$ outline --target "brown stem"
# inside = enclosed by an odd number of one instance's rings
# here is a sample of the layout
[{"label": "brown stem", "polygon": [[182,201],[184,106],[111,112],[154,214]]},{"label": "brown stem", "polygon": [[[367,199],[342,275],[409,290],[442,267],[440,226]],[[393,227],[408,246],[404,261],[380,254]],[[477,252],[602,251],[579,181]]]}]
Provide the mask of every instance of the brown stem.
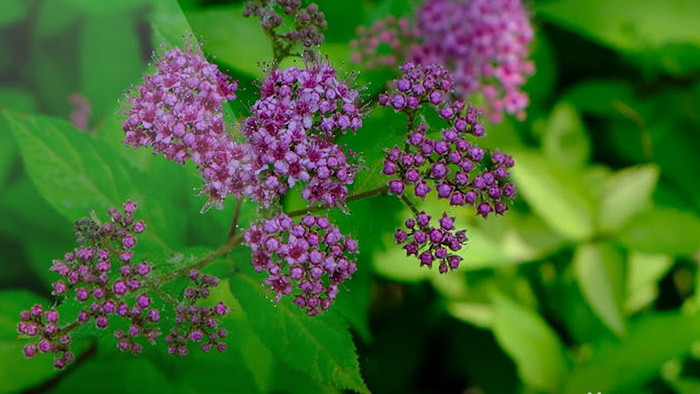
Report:
[{"label": "brown stem", "polygon": [[[388,186],[384,186],[369,190],[349,196],[346,200],[346,202],[350,202],[354,201],[368,197],[385,194],[388,190]],[[323,205],[315,206],[296,210],[286,213],[287,216],[294,217],[302,215],[307,213],[311,213],[322,210],[331,209],[333,206],[326,204]]]}]

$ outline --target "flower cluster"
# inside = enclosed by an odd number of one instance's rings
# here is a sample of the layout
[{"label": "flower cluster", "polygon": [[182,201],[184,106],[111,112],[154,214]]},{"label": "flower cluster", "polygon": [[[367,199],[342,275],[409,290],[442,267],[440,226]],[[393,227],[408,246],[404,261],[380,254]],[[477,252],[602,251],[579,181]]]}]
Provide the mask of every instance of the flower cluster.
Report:
[{"label": "flower cluster", "polygon": [[466,230],[455,231],[454,223],[455,217],[449,217],[444,212],[439,221],[439,227],[430,226],[431,217],[421,210],[414,218],[410,218],[405,221],[405,226],[408,231],[398,228],[394,235],[396,242],[404,245],[407,255],[414,255],[418,257],[421,265],[431,267],[436,260],[439,262],[439,273],[446,273],[450,269],[457,269],[462,259],[453,253],[460,250],[467,241]]},{"label": "flower cluster", "polygon": [[[320,11],[317,5],[313,3],[304,8],[300,0],[260,0],[245,2],[244,17],[254,16],[260,18],[262,29],[272,33],[275,38],[281,40],[277,45],[284,45],[283,51],[287,52],[295,44],[300,44],[306,48],[322,44],[324,37],[322,31],[328,28],[324,13]],[[293,21],[293,28],[285,33],[278,33],[274,31],[283,24],[283,17],[279,12],[279,8],[289,18]]]},{"label": "flower cluster", "polygon": [[[485,218],[492,212],[503,214],[508,208],[507,202],[515,197],[515,186],[508,182],[509,170],[514,164],[512,157],[498,151],[490,152],[469,141],[471,138],[484,136],[484,131],[475,108],[453,99],[454,83],[451,76],[442,66],[434,65],[420,66],[409,62],[399,67],[403,75],[394,82],[395,90],[380,96],[379,104],[407,114],[409,127],[403,147],[396,146],[387,150],[382,173],[392,178],[388,183],[389,192],[402,197],[413,208],[412,204],[408,198],[408,189],[414,196],[423,200],[434,190],[438,199],[447,199],[452,206],[473,205],[478,214]],[[452,232],[454,219],[443,214],[439,228],[430,227],[430,216],[414,209],[415,217],[406,221],[407,232],[399,228],[395,234],[396,243],[403,244],[408,255],[415,255],[423,265],[431,267],[435,260],[440,261],[439,269],[441,273],[457,268],[461,259],[453,253],[461,249],[467,238],[464,231]],[[425,105],[432,106],[446,124],[438,138],[428,138],[428,125],[424,123],[414,124],[419,110]]]},{"label": "flower cluster", "polygon": [[335,136],[349,129],[356,130],[362,125],[362,115],[356,103],[359,93],[337,79],[335,70],[327,63],[317,63],[305,69],[294,67],[283,70],[272,70],[260,85],[261,96],[251,108],[252,115],[243,123],[243,131],[257,155],[256,166],[259,180],[255,188],[253,199],[267,205],[298,182],[307,182],[301,194],[310,203],[321,202],[331,205],[343,206],[347,195],[347,185],[353,182],[357,166],[352,165],[343,149],[333,142]]},{"label": "flower cluster", "polygon": [[[360,30],[360,38],[356,46],[354,61],[368,62],[367,66],[376,67],[378,58],[389,64],[395,59],[399,61],[410,61],[421,65],[440,64],[449,69],[455,80],[455,88],[462,97],[480,92],[485,98],[490,116],[494,121],[499,121],[504,113],[515,114],[522,118],[528,103],[528,95],[521,90],[526,78],[534,72],[533,62],[529,61],[529,46],[533,38],[533,31],[528,14],[520,0],[427,0],[418,10],[412,27],[405,27],[398,29],[391,24],[381,22],[369,31]],[[393,56],[376,54],[380,43],[388,43]]]},{"label": "flower cluster", "polygon": [[[135,261],[133,251],[139,234],[146,229],[144,222],[133,217],[138,206],[128,200],[120,213],[114,206],[108,210],[110,221],[100,224],[91,219],[83,219],[75,222],[76,239],[79,246],[73,251],[65,254],[63,260],[54,260],[51,269],[63,278],[53,283],[53,294],[65,298],[69,297],[86,306],[79,311],[74,321],[62,327],[58,326],[58,313],[54,310],[47,312],[45,317],[48,323],[41,321],[41,307],[35,306],[30,312],[22,313],[19,332],[30,336],[42,335],[37,348],[41,351],[63,352],[63,356],[56,359],[56,366],[60,368],[66,364],[67,350],[70,339],[68,330],[93,320],[98,329],[107,329],[111,317],[120,317],[130,320],[131,324],[128,335],[119,336],[119,350],[139,353],[143,345],[133,342],[136,337],[142,336],[152,344],[159,335],[158,329],[150,326],[159,321],[160,311],[151,306],[152,301],[143,288],[143,284],[151,272],[151,266],[145,261]],[[33,346],[29,344],[24,353],[31,357]]]},{"label": "flower cluster", "polygon": [[29,358],[34,357],[38,352],[45,353],[53,353],[58,356],[54,359],[54,367],[61,370],[75,358],[74,354],[68,350],[71,342],[71,337],[64,329],[60,328],[59,319],[60,317],[55,308],[45,311],[41,305],[36,304],[29,310],[22,311],[20,315],[20,321],[18,325],[18,333],[31,337],[35,337],[39,340],[35,343],[25,345],[23,349],[24,355]]},{"label": "flower cluster", "polygon": [[208,62],[202,55],[192,50],[183,51],[177,48],[167,52],[156,64],[157,68],[154,74],[144,77],[142,84],[128,98],[129,108],[124,111],[126,118],[123,123],[126,145],[134,147],[151,146],[154,154],[162,153],[167,159],[183,164],[190,158],[197,166],[205,182],[202,192],[209,197],[212,204],[219,205],[229,193],[239,197],[250,191],[250,184],[254,179],[254,175],[245,165],[252,160],[249,147],[231,141],[223,117],[223,103],[236,97],[237,83],[232,81],[213,64]]},{"label": "flower cluster", "polygon": [[338,294],[338,286],[357,270],[353,255],[358,254],[358,244],[356,240],[342,235],[337,227],[331,224],[326,216],[315,216],[308,214],[297,223],[282,213],[273,218],[253,223],[244,235],[247,244],[252,250],[252,263],[257,272],[267,271],[269,277],[263,281],[276,293],[276,301],[294,292],[294,303],[306,311],[308,315],[312,316],[328,309]]},{"label": "flower cluster", "polygon": [[212,307],[199,306],[195,305],[197,300],[208,298],[210,293],[209,287],[216,287],[219,282],[218,278],[209,275],[203,274],[196,270],[191,270],[188,275],[189,279],[194,283],[195,287],[187,287],[184,291],[184,302],[176,308],[176,314],[175,323],[177,324],[165,338],[169,353],[174,355],[185,356],[189,355],[188,342],[201,343],[200,347],[203,352],[209,352],[213,348],[220,352],[226,351],[227,345],[223,341],[228,334],[226,328],[219,328],[219,323],[217,319],[225,315],[228,311],[228,307],[221,301]]},{"label": "flower cluster", "polygon": [[477,213],[485,217],[491,212],[502,214],[509,208],[504,199],[512,199],[515,195],[515,185],[507,182],[510,168],[514,163],[511,157],[500,152],[491,153],[468,141],[467,136],[481,137],[485,134],[474,107],[465,107],[461,101],[448,99],[452,84],[450,77],[442,67],[433,65],[423,67],[408,63],[401,67],[404,76],[395,82],[397,90],[391,94],[385,94],[380,97],[380,104],[393,107],[397,111],[405,111],[411,117],[414,110],[427,103],[435,107],[440,117],[447,122],[448,127],[442,129],[440,138],[432,139],[425,135],[428,129],[426,124],[419,124],[409,132],[403,150],[397,146],[387,151],[382,173],[395,178],[389,181],[389,189],[392,194],[402,195],[408,186],[412,186],[414,195],[422,199],[435,189],[438,198],[448,199],[451,205],[462,206],[468,204],[477,207]]},{"label": "flower cluster", "polygon": [[368,69],[373,69],[384,66],[394,67],[406,55],[401,55],[407,52],[409,43],[414,42],[418,38],[408,19],[404,18],[397,19],[393,15],[381,20],[377,20],[369,29],[362,26],[357,27],[358,38],[351,41],[350,46],[352,50],[352,61],[356,63],[361,63]]}]

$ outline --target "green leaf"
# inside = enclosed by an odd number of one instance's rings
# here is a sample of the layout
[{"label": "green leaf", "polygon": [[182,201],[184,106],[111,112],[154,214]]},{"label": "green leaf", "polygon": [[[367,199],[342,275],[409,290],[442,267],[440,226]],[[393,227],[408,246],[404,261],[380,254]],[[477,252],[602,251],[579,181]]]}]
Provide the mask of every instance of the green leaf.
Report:
[{"label": "green leaf", "polygon": [[565,102],[560,102],[553,108],[547,124],[545,134],[542,142],[543,150],[550,160],[561,165],[577,168],[582,168],[589,159],[590,151],[590,142],[581,117],[576,108],[570,104]]},{"label": "green leaf", "polygon": [[[4,118],[0,118],[0,188],[4,185],[5,181],[9,175],[16,158],[16,147],[9,126]],[[27,91],[22,89],[8,88],[0,88],[0,108],[5,108],[27,113],[35,110],[36,104],[33,96]]]},{"label": "green leaf", "polygon": [[29,9],[33,2],[30,0],[2,0],[2,11],[0,14],[0,27],[12,24],[18,22],[25,17]]},{"label": "green leaf", "polygon": [[369,392],[360,374],[359,365],[352,338],[345,324],[335,315],[329,311],[320,316],[308,317],[296,306],[287,300],[274,304],[267,298],[268,292],[262,289],[259,281],[242,272],[231,277],[231,292],[237,297],[243,310],[247,315],[252,326],[266,346],[271,350],[274,355],[291,367],[326,383],[364,393]]},{"label": "green leaf", "polygon": [[25,358],[22,352],[22,348],[27,342],[19,340],[17,332],[17,327],[20,311],[30,308],[33,304],[42,304],[45,300],[26,290],[2,290],[0,294],[0,367],[0,392],[14,392],[39,384],[57,373],[53,367],[53,357],[45,355],[39,355],[31,359]]},{"label": "green leaf", "polygon": [[[169,249],[170,243],[179,243],[180,237],[176,234],[184,232],[184,226],[180,226],[167,208],[167,196],[145,195],[136,187],[129,170],[115,153],[105,146],[95,143],[88,134],[78,132],[74,127],[65,121],[44,116],[28,117],[4,111],[4,115],[10,124],[24,162],[26,170],[44,198],[60,213],[68,220],[72,221],[87,216],[92,209],[101,216],[111,206],[120,207],[129,197],[147,209],[139,211],[150,228],[141,237],[151,249]],[[139,183],[147,182],[147,179],[141,179]],[[161,238],[161,234],[167,235],[167,239]]]},{"label": "green leaf", "polygon": [[520,377],[527,385],[539,390],[551,392],[557,392],[561,387],[568,365],[560,339],[548,324],[535,312],[520,305],[498,292],[493,292],[492,297],[496,311],[492,323],[492,330],[500,346],[508,353],[515,363]]},{"label": "green leaf", "polygon": [[575,31],[608,46],[627,51],[640,52],[661,47],[670,44],[686,43],[700,46],[700,32],[697,28],[697,22],[700,18],[700,3],[694,0],[646,0],[631,2],[624,0],[553,0],[537,4],[536,8],[538,15],[565,28]]},{"label": "green leaf", "polygon": [[697,339],[700,331],[700,314],[686,315],[680,312],[661,313],[657,312],[630,321],[627,333],[623,340],[610,336],[605,336],[591,346],[590,352],[591,356],[577,362],[573,373],[567,381],[565,392],[570,394],[590,392],[619,392],[645,382],[658,375],[663,364],[668,360],[685,355]]},{"label": "green leaf", "polygon": [[81,92],[89,99],[94,117],[98,119],[107,114],[130,84],[138,80],[142,70],[141,50],[135,22],[129,14],[109,14],[89,16],[83,26],[80,59],[81,70],[80,77]]},{"label": "green leaf", "polygon": [[631,220],[618,236],[618,240],[629,249],[637,250],[641,252],[675,255],[691,255],[700,251],[700,243],[698,239],[700,232],[700,217],[691,212],[669,207],[656,207],[645,211]]},{"label": "green leaf", "polygon": [[99,385],[99,392],[107,394],[112,393],[116,394],[142,392],[181,392],[175,384],[156,368],[156,366],[143,357],[130,359],[116,358],[95,359],[85,363],[71,373],[62,378],[52,392],[57,393],[68,393],[85,392],[86,384]]},{"label": "green leaf", "polygon": [[89,0],[66,0],[72,5],[87,13],[95,15],[101,15],[119,13],[126,11],[133,10],[140,7],[147,7],[151,2],[151,0],[103,0],[99,1]]},{"label": "green leaf", "polygon": [[625,304],[625,310],[629,313],[634,312],[645,307],[653,302],[656,298],[658,294],[658,282],[673,264],[673,260],[670,256],[661,254],[648,254],[635,251],[631,251],[629,255],[627,263],[627,292]]},{"label": "green leaf", "polygon": [[216,56],[218,60],[241,72],[257,77],[264,75],[260,62],[272,60],[272,52],[271,45],[260,26],[259,19],[243,17],[243,5],[232,6],[217,8],[209,8],[204,11],[200,11],[187,14],[187,18],[195,34],[202,37],[204,44],[204,50]]},{"label": "green leaf", "polygon": [[656,165],[643,165],[622,170],[615,174],[607,183],[603,189],[600,198],[600,207],[598,221],[598,226],[601,231],[611,233],[617,231],[627,223],[630,218],[642,211],[650,205],[652,194],[656,186],[660,172]]},{"label": "green leaf", "polygon": [[578,172],[565,169],[555,162],[550,161],[532,152],[523,151],[514,153],[515,163],[512,172],[520,194],[540,217],[553,229],[565,237],[572,240],[585,240],[593,234],[593,224],[594,210],[589,191],[583,185]]},{"label": "green leaf", "polygon": [[577,281],[586,300],[596,314],[607,327],[619,336],[625,332],[625,322],[623,317],[622,306],[624,294],[624,284],[623,280],[624,264],[623,258],[615,248],[607,244],[599,243],[578,246],[574,254],[573,263]]},{"label": "green leaf", "polygon": [[622,80],[592,80],[586,81],[572,87],[564,93],[563,99],[573,105],[582,113],[606,117],[621,116],[620,109],[625,107],[630,108],[634,108],[638,106],[632,87],[629,82]]}]

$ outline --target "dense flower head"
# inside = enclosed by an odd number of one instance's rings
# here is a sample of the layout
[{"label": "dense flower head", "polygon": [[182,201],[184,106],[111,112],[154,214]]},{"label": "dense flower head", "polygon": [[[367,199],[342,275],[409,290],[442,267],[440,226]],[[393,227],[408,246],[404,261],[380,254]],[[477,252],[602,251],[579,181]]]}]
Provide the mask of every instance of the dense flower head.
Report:
[{"label": "dense flower head", "polygon": [[129,337],[130,345],[127,349],[119,343],[119,349],[139,353],[143,346],[133,340],[140,336],[153,344],[160,331],[151,325],[158,322],[159,310],[151,306],[152,301],[143,285],[152,271],[149,263],[135,259],[133,254],[139,234],[146,230],[145,222],[135,219],[136,203],[127,200],[121,212],[113,207],[108,210],[109,220],[101,224],[87,218],[77,221],[74,226],[78,247],[66,254],[63,259],[54,260],[51,269],[63,278],[53,283],[53,294],[59,297],[73,299],[83,306],[73,321],[67,322],[66,326],[58,326],[58,312],[53,309],[46,312],[43,322],[39,305],[22,314],[18,329],[21,334],[39,337],[37,345],[26,345],[25,354],[31,356],[36,353],[31,351],[35,346],[42,352],[63,353],[56,360],[56,368],[62,368],[72,357],[67,350],[70,340],[69,327],[93,322],[98,329],[107,329],[111,319],[122,318],[130,320],[132,329]]},{"label": "dense flower head", "polygon": [[357,29],[357,34],[358,38],[351,41],[350,45],[352,52],[352,61],[356,63],[361,63],[368,69],[373,69],[383,66],[388,66],[393,67],[405,57],[401,55],[408,50],[409,43],[414,42],[418,37],[415,36],[416,32],[408,19],[404,18],[397,18],[393,16],[389,16],[385,18],[375,21],[368,29],[361,25]]},{"label": "dense flower head", "polygon": [[515,186],[508,182],[509,170],[514,164],[512,157],[498,151],[490,152],[469,141],[471,138],[484,136],[484,130],[478,119],[477,110],[471,106],[465,107],[462,102],[450,99],[451,80],[442,67],[433,65],[421,66],[408,63],[402,66],[403,76],[395,81],[396,89],[390,94],[380,96],[380,104],[393,107],[397,111],[410,113],[425,104],[432,105],[448,126],[442,129],[438,138],[428,138],[428,125],[421,123],[409,129],[404,146],[388,149],[382,173],[392,178],[388,183],[390,193],[401,195],[409,192],[422,199],[434,191],[439,199],[447,199],[452,206],[474,205],[478,214],[485,217],[492,212],[503,214],[508,208],[507,202],[515,198]]},{"label": "dense flower head", "polygon": [[280,213],[276,217],[253,223],[244,235],[246,243],[252,250],[252,263],[256,271],[269,273],[264,281],[275,293],[275,300],[279,301],[283,296],[293,295],[295,304],[312,316],[328,309],[337,296],[340,284],[351,277],[357,268],[354,257],[358,252],[358,244],[356,240],[341,234],[337,226],[331,224],[326,216],[316,216],[308,214],[301,218],[298,223],[288,216]]},{"label": "dense flower head", "polygon": [[18,333],[33,338],[34,342],[23,347],[23,352],[26,358],[30,358],[39,353],[51,353],[55,354],[54,363],[55,368],[62,369],[67,365],[74,360],[75,356],[69,349],[71,341],[71,336],[62,329],[59,321],[60,316],[54,307],[46,311],[41,305],[36,304],[29,310],[22,311],[20,315],[20,321],[18,324]]},{"label": "dense flower head", "polygon": [[[328,28],[324,13],[320,11],[316,3],[311,3],[306,7],[302,7],[302,0],[258,0],[245,2],[244,17],[254,16],[260,18],[262,28],[267,31],[274,32],[275,37],[282,40],[288,46],[299,44],[307,48],[322,44],[324,37],[322,31]],[[292,28],[286,33],[275,32],[283,24],[285,17],[291,19]]]},{"label": "dense flower head", "polygon": [[183,293],[184,299],[176,309],[175,326],[165,338],[169,354],[183,356],[187,356],[189,352],[188,343],[197,343],[203,352],[208,352],[214,349],[221,352],[226,351],[227,345],[224,341],[228,334],[226,329],[221,327],[219,320],[228,313],[229,309],[222,301],[211,307],[197,305],[197,301],[208,298],[210,294],[210,288],[218,285],[219,279],[211,275],[203,274],[193,269],[188,274],[189,279],[193,282],[194,286],[186,287]]},{"label": "dense flower head", "polygon": [[[528,13],[520,0],[426,0],[419,9],[411,24],[402,19],[398,26],[381,21],[368,30],[359,29],[359,38],[355,43],[354,61],[363,63],[370,68],[410,61],[421,65],[440,64],[447,68],[453,76],[457,93],[463,98],[475,93],[481,93],[486,100],[486,107],[492,120],[499,121],[504,113],[522,116],[529,103],[528,95],[521,89],[527,77],[534,72],[534,65],[529,59],[533,31]],[[389,54],[380,53],[382,49],[388,50]]]},{"label": "dense flower head", "polygon": [[462,258],[454,253],[460,250],[467,242],[466,230],[455,230],[454,222],[455,218],[443,213],[436,228],[431,225],[431,216],[422,211],[405,221],[405,229],[397,229],[394,235],[397,244],[402,244],[408,256],[413,255],[419,259],[421,266],[433,267],[434,262],[438,264],[439,273],[445,273],[449,270],[458,268]]},{"label": "dense flower head", "polygon": [[252,115],[243,123],[243,131],[257,156],[256,171],[259,177],[253,199],[267,205],[298,182],[307,183],[302,193],[309,203],[322,202],[331,205],[343,206],[347,195],[347,185],[353,182],[357,167],[349,162],[348,157],[355,154],[345,151],[333,142],[335,136],[348,130],[356,130],[362,126],[362,114],[357,106],[358,92],[337,78],[335,70],[326,62],[313,64],[304,69],[293,67],[283,70],[272,70],[260,85],[261,96],[251,108]]},{"label": "dense flower head", "polygon": [[126,118],[123,123],[126,145],[135,147],[150,146],[155,154],[161,153],[167,158],[182,164],[190,157],[198,165],[207,162],[213,154],[212,148],[217,146],[222,140],[227,140],[222,105],[225,101],[235,99],[237,84],[220,71],[217,66],[209,62],[200,54],[192,50],[183,50],[176,48],[167,52],[157,61],[155,73],[144,77],[143,81],[128,98],[129,106],[125,111]]}]

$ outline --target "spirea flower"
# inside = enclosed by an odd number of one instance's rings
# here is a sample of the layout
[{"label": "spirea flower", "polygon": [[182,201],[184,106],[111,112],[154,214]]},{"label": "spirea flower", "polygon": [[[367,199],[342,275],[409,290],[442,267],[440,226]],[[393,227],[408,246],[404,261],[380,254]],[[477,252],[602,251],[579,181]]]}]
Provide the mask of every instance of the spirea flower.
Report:
[{"label": "spirea flower", "polygon": [[337,296],[340,284],[351,277],[357,268],[354,257],[358,252],[358,244],[356,240],[341,234],[338,228],[330,223],[327,217],[308,214],[300,219],[298,223],[284,214],[278,214],[275,218],[254,222],[244,235],[246,243],[252,250],[251,262],[257,272],[267,272],[268,276],[263,282],[275,292],[275,300],[279,301],[283,296],[293,295],[295,304],[312,316],[328,309]]},{"label": "spirea flower", "polygon": [[499,120],[503,113],[523,115],[528,103],[528,95],[521,90],[527,76],[533,73],[533,64],[529,59],[529,46],[534,35],[528,14],[520,0],[427,0],[417,14],[417,35],[421,37],[421,42],[411,50],[410,60],[420,64],[428,64],[438,62],[448,67],[454,76],[458,93],[463,96],[479,91],[485,96],[491,117],[495,120]]},{"label": "spirea flower", "polygon": [[155,154],[161,153],[168,159],[184,164],[186,160],[192,160],[198,168],[205,183],[201,191],[210,199],[205,208],[211,205],[221,207],[223,201],[230,193],[239,198],[252,193],[252,185],[258,178],[253,167],[254,155],[249,145],[232,141],[223,118],[223,103],[236,97],[237,84],[193,49],[183,51],[177,48],[167,52],[156,64],[155,74],[145,76],[141,84],[129,96],[123,124],[126,145],[136,147],[150,146]]},{"label": "spirea flower", "polygon": [[64,367],[73,357],[68,350],[70,329],[91,322],[99,329],[107,329],[112,319],[121,318],[129,320],[132,328],[128,337],[129,347],[124,347],[120,336],[119,349],[139,353],[143,346],[133,340],[138,337],[143,337],[152,344],[159,335],[159,330],[152,325],[158,321],[159,310],[151,305],[151,300],[143,286],[152,271],[148,262],[135,260],[133,252],[137,244],[138,235],[146,230],[146,223],[133,217],[138,205],[127,200],[121,212],[113,207],[108,210],[110,220],[100,224],[92,219],[83,219],[76,222],[74,226],[78,247],[66,254],[63,259],[54,260],[51,269],[63,278],[53,283],[53,294],[62,298],[71,298],[84,306],[73,321],[67,321],[64,326],[58,324],[59,313],[54,309],[47,311],[42,320],[41,307],[37,306],[22,313],[18,331],[27,336],[37,337],[38,343],[27,345],[25,352],[26,356],[32,356],[34,347],[40,351],[61,354],[55,361],[57,369]]},{"label": "spirea flower", "polygon": [[397,27],[381,21],[368,30],[360,29],[353,59],[371,68],[384,64],[393,65],[396,58],[398,62],[409,61],[420,65],[439,64],[447,68],[454,78],[456,91],[463,99],[474,93],[481,93],[486,100],[486,109],[493,121],[499,121],[504,113],[517,115],[521,119],[529,102],[527,94],[521,89],[527,77],[534,72],[534,65],[529,59],[533,31],[527,11],[520,0],[427,0],[419,9],[411,23],[403,22]]},{"label": "spirea flower", "polygon": [[[293,45],[298,44],[306,48],[310,48],[322,44],[324,37],[322,31],[328,28],[324,13],[320,11],[316,3],[311,3],[306,7],[302,7],[301,0],[258,0],[245,2],[244,17],[256,16],[260,18],[262,28],[272,34],[275,39],[280,41],[277,45],[284,45],[284,51],[288,51]],[[291,19],[291,29],[284,33],[275,31],[283,24],[285,18]]]},{"label": "spirea flower", "polygon": [[375,21],[369,29],[362,26],[357,27],[357,34],[358,38],[351,41],[350,45],[352,52],[352,61],[356,63],[361,63],[368,69],[373,69],[383,66],[395,67],[397,63],[403,61],[405,57],[405,53],[409,50],[409,45],[417,40],[416,31],[407,18],[396,18],[393,16],[388,16],[387,18]]},{"label": "spirea flower", "polygon": [[394,235],[397,244],[402,244],[408,256],[413,255],[419,259],[421,266],[432,267],[434,263],[438,264],[439,273],[446,273],[450,269],[458,268],[462,258],[454,253],[460,250],[467,241],[466,230],[455,231],[454,217],[450,217],[445,214],[438,220],[439,226],[435,227],[431,225],[431,217],[421,210],[416,216],[405,221],[405,229],[397,229]]},{"label": "spirea flower", "polygon": [[347,195],[347,185],[353,182],[357,167],[347,160],[352,152],[347,153],[332,141],[336,136],[349,130],[357,130],[362,124],[362,115],[356,104],[358,92],[339,80],[334,69],[326,62],[314,64],[304,69],[293,67],[283,70],[272,70],[260,85],[261,97],[251,108],[252,115],[243,123],[243,131],[257,156],[256,170],[259,176],[253,198],[265,206],[299,182],[307,183],[301,195],[311,203],[322,202],[331,205],[343,206]]},{"label": "spirea flower", "polygon": [[155,154],[161,153],[167,158],[182,164],[190,157],[198,166],[210,160],[213,154],[212,149],[218,146],[222,139],[226,140],[226,128],[223,118],[223,103],[236,97],[237,84],[221,72],[216,65],[208,62],[202,55],[190,50],[185,51],[176,48],[167,52],[157,61],[155,73],[144,77],[143,81],[128,97],[129,108],[125,111],[126,118],[123,124],[126,145],[136,147],[150,146]]},{"label": "spirea flower", "polygon": [[411,115],[424,104],[434,107],[447,126],[441,130],[439,138],[429,138],[427,134],[428,126],[422,123],[408,131],[405,143],[401,149],[397,146],[388,150],[382,173],[392,178],[388,183],[390,193],[401,195],[408,192],[421,199],[434,191],[439,199],[447,199],[452,206],[474,205],[478,214],[485,217],[492,212],[503,214],[508,208],[507,202],[515,197],[515,186],[508,182],[509,170],[514,164],[512,157],[497,151],[490,152],[469,141],[471,138],[484,136],[484,131],[474,107],[465,107],[461,101],[451,99],[452,80],[441,66],[418,66],[408,63],[401,67],[403,77],[395,81],[396,89],[391,93],[380,96],[380,104]]},{"label": "spirea flower", "polygon": [[218,286],[219,279],[210,275],[202,274],[196,270],[191,270],[188,276],[195,286],[188,287],[183,291],[184,300],[176,309],[175,327],[171,330],[170,334],[165,337],[165,341],[168,346],[168,354],[187,356],[189,352],[188,343],[196,343],[204,353],[214,349],[221,352],[226,351],[227,345],[224,341],[228,334],[225,328],[220,327],[220,319],[228,312],[228,308],[222,301],[211,307],[197,305],[198,300],[209,298],[210,288]]}]

